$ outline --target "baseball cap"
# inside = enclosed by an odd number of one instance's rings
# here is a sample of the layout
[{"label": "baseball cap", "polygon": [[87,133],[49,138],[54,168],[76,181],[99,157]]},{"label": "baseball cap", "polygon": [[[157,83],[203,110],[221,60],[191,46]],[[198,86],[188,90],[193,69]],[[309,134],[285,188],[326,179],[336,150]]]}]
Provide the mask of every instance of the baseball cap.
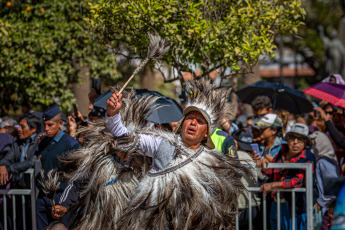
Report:
[{"label": "baseball cap", "polygon": [[266,128],[270,127],[275,128],[280,128],[283,126],[282,121],[278,116],[277,114],[269,113],[260,117],[254,122],[253,127],[254,128],[258,129],[262,128]]},{"label": "baseball cap", "polygon": [[239,148],[245,151],[251,152],[252,150],[251,145],[249,145],[253,143],[253,137],[252,133],[248,130],[242,129],[241,129],[234,131],[234,133],[232,135],[233,138],[237,141]]}]

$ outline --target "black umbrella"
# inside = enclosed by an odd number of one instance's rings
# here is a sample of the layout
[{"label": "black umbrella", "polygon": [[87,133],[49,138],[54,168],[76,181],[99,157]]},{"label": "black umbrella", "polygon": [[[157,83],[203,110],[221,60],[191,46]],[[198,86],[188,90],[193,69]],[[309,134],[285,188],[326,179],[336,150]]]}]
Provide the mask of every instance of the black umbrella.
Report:
[{"label": "black umbrella", "polygon": [[[151,113],[147,118],[147,120],[155,123],[162,124],[172,122],[176,122],[183,118],[182,110],[178,103],[174,100],[163,95],[155,91],[151,91],[144,89],[136,89],[136,96],[139,98],[143,96],[156,96],[160,98],[153,104],[161,108],[159,108]],[[106,104],[107,100],[111,97],[112,93],[110,90],[108,90],[96,99],[94,105],[95,107],[106,108]]]},{"label": "black umbrella", "polygon": [[313,110],[313,106],[311,102],[306,98],[303,92],[295,89],[293,89],[280,83],[273,83],[261,81],[256,82],[256,83],[243,87],[235,92],[243,103],[251,103],[256,96],[262,96],[260,95],[268,96],[271,100],[273,105],[273,109],[283,109],[295,114],[307,113]]}]

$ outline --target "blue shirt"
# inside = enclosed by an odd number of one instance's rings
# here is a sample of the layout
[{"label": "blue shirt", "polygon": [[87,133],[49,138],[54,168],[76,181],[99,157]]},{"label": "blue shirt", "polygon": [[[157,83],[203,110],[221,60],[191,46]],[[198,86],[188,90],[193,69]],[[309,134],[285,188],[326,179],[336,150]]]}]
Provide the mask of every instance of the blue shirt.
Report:
[{"label": "blue shirt", "polygon": [[63,135],[64,135],[64,132],[60,130],[61,131],[57,134],[58,135],[54,137],[52,143],[58,143]]},{"label": "blue shirt", "polygon": [[22,149],[21,153],[20,162],[24,162],[25,161],[25,157],[30,144],[34,139],[35,138],[37,134],[35,132],[34,134],[30,136],[22,146],[21,149]]},{"label": "blue shirt", "polygon": [[273,157],[275,157],[279,152],[281,149],[281,144],[285,144],[284,143],[280,137],[276,137],[273,145],[270,149],[265,151],[265,145],[263,145],[259,148],[261,148],[261,156],[263,157],[267,154],[268,154]]},{"label": "blue shirt", "polygon": [[[21,147],[22,151],[21,150],[20,162],[24,162],[25,160],[27,151],[31,143],[35,138],[37,135],[37,133],[33,133],[35,134],[31,135]],[[25,182],[24,184],[23,177],[23,173],[20,173],[20,177],[19,184],[23,186],[24,186]]]}]

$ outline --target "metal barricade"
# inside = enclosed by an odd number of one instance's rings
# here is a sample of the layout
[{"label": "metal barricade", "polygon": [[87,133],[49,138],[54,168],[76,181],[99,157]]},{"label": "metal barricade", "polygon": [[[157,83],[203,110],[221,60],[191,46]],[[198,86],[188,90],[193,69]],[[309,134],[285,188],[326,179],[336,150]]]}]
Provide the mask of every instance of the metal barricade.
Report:
[{"label": "metal barricade", "polygon": [[30,178],[30,188],[28,189],[16,189],[4,190],[0,190],[0,195],[2,195],[3,199],[3,207],[4,211],[3,213],[4,221],[3,225],[5,230],[9,229],[8,228],[7,216],[7,195],[11,195],[12,197],[12,215],[13,229],[17,229],[16,222],[17,219],[16,214],[16,199],[17,197],[21,197],[22,204],[21,205],[23,212],[23,226],[24,230],[26,230],[27,226],[25,207],[26,203],[25,202],[25,196],[30,196],[31,202],[31,208],[32,230],[36,230],[37,226],[36,225],[36,193],[35,188],[36,190],[35,182],[34,169],[29,169],[24,172],[24,174],[29,174]]},{"label": "metal barricade", "polygon": [[[306,169],[305,177],[306,179],[306,188],[281,189],[274,189],[271,191],[277,191],[277,226],[278,230],[280,230],[280,192],[292,192],[292,230],[295,230],[295,221],[296,214],[295,205],[295,192],[306,192],[306,211],[307,221],[306,225],[308,230],[313,230],[313,163],[269,163],[267,168],[293,169]],[[248,211],[249,215],[249,230],[252,230],[252,196],[252,192],[258,193],[261,187],[248,187],[247,189],[249,193],[249,207]],[[267,230],[266,196],[262,193],[263,197],[262,201],[263,203],[263,230]],[[240,229],[239,228],[239,223],[238,212],[236,218],[236,230]]]}]

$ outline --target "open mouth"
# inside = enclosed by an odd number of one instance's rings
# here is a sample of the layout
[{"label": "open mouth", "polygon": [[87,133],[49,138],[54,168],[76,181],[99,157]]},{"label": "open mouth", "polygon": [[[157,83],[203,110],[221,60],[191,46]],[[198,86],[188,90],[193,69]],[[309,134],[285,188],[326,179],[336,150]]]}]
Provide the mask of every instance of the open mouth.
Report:
[{"label": "open mouth", "polygon": [[191,134],[195,134],[196,132],[196,130],[192,128],[188,128],[187,131],[187,133]]}]

